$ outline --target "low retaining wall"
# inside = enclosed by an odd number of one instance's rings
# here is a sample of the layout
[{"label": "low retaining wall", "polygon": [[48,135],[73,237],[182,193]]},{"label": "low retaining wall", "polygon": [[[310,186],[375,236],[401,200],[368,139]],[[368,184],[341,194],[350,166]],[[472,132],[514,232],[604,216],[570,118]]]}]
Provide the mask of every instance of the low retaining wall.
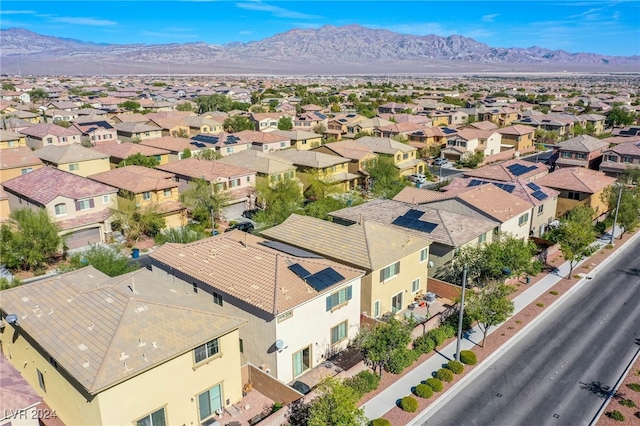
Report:
[{"label": "low retaining wall", "polygon": [[[292,402],[301,398],[303,395],[292,388],[252,365],[250,364],[246,364],[246,376],[254,389],[274,401],[287,405]],[[245,376],[243,372],[243,380]]]},{"label": "low retaining wall", "polygon": [[444,281],[433,278],[427,278],[427,291],[434,293],[439,296],[445,298],[452,300],[456,300],[461,294],[461,287]]}]

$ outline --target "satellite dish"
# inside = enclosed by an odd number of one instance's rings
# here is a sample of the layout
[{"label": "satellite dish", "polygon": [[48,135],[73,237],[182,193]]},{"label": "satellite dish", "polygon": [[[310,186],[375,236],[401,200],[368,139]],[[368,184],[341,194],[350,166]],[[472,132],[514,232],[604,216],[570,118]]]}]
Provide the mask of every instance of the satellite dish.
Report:
[{"label": "satellite dish", "polygon": [[7,322],[8,323],[12,325],[17,325],[18,317],[16,314],[8,314],[5,319]]},{"label": "satellite dish", "polygon": [[283,340],[277,340],[275,343],[275,345],[276,349],[280,350],[281,349],[284,347],[284,343]]},{"label": "satellite dish", "polygon": [[428,266],[431,267],[429,268],[434,267],[434,263],[433,261],[429,261],[428,264]]}]

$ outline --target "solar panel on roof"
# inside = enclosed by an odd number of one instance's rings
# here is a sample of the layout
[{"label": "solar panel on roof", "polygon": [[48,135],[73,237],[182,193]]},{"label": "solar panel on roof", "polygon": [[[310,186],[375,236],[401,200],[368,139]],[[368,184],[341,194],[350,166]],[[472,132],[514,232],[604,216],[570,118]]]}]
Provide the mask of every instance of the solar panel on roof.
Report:
[{"label": "solar panel on roof", "polygon": [[477,186],[481,185],[483,182],[479,180],[475,179],[473,179],[469,182],[468,187]]},{"label": "solar panel on roof", "polygon": [[532,196],[533,196],[539,200],[541,201],[549,197],[546,194],[540,190],[538,190],[534,192],[533,191]]},{"label": "solar panel on roof", "polygon": [[515,188],[515,185],[502,183],[494,183],[494,185],[500,188],[509,193],[512,193]]},{"label": "solar panel on roof", "polygon": [[537,185],[534,183],[528,183],[527,186],[531,189],[535,191],[539,191],[541,188]]},{"label": "solar panel on roof", "polygon": [[290,265],[288,268],[293,272],[299,277],[303,279],[305,279],[310,276],[311,276],[311,273],[304,268],[304,267],[297,263],[296,264]]},{"label": "solar panel on roof", "polygon": [[194,145],[199,148],[204,148],[206,145],[204,143],[198,142],[193,142],[190,144]]},{"label": "solar panel on roof", "polygon": [[410,225],[411,228],[414,229],[424,232],[431,233],[438,225],[434,223],[418,220],[414,220]]},{"label": "solar panel on roof", "polygon": [[407,211],[403,216],[407,218],[414,219],[419,219],[424,213],[425,212],[418,210],[414,209],[410,209],[412,210]]},{"label": "solar panel on roof", "polygon": [[307,284],[311,285],[316,291],[321,291],[328,287],[326,284],[315,275],[312,275],[306,279]]},{"label": "solar panel on roof", "polygon": [[323,272],[330,276],[333,280],[334,279],[336,283],[341,281],[344,280],[344,277],[332,268],[330,266],[322,271]]},{"label": "solar panel on roof", "polygon": [[279,251],[293,256],[307,258],[321,258],[323,257],[302,249],[283,243],[276,241],[264,241],[259,243],[259,244]]},{"label": "solar panel on roof", "polygon": [[407,218],[403,216],[400,216],[398,217],[391,223],[398,226],[407,227],[407,225],[411,219]]}]

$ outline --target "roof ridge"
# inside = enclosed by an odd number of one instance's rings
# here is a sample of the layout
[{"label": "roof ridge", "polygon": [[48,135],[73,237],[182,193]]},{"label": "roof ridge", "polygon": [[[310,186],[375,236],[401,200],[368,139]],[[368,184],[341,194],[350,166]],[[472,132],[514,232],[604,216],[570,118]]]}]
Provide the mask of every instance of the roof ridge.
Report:
[{"label": "roof ridge", "polygon": [[365,221],[369,226],[369,222],[364,220],[365,219],[361,219],[359,223],[357,225],[362,227],[362,232],[364,239],[365,245],[367,252],[367,257],[369,264],[369,268],[373,270],[372,250],[371,249],[367,232],[367,228],[365,226]]},{"label": "roof ridge", "polygon": [[592,191],[592,188],[579,176],[580,170],[583,167],[578,167],[575,172],[572,172],[572,175],[585,187],[589,190]]},{"label": "roof ridge", "polygon": [[443,210],[435,209],[437,213],[438,217],[444,228],[446,233],[454,247],[456,246],[456,242],[455,242],[451,233],[443,218],[442,213],[444,212]]}]

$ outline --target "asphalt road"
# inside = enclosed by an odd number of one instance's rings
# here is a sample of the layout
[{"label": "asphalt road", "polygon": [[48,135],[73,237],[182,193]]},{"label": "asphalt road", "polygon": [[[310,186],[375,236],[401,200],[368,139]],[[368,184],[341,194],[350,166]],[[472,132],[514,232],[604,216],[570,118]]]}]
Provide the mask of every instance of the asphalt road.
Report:
[{"label": "asphalt road", "polygon": [[492,365],[422,424],[442,426],[453,425],[503,425],[508,426],[531,425],[589,425],[600,408],[609,390],[613,388],[630,361],[639,349],[640,337],[640,240],[636,240],[606,266],[590,281],[559,308],[543,320]]}]

